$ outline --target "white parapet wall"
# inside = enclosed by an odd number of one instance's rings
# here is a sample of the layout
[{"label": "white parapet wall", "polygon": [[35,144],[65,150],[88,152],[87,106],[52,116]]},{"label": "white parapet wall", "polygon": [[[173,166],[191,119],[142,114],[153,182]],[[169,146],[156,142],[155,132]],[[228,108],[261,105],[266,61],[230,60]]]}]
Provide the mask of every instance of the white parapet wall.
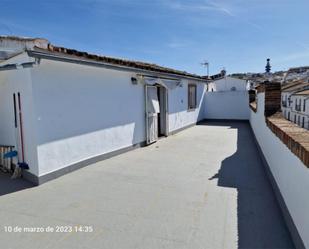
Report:
[{"label": "white parapet wall", "polygon": [[204,115],[206,119],[222,119],[243,120],[249,120],[250,113],[249,108],[249,97],[247,91],[223,91],[221,92],[206,92],[205,96],[204,105]]},{"label": "white parapet wall", "polygon": [[267,126],[265,122],[264,109],[264,103],[265,93],[259,93],[258,95],[257,112],[250,111],[250,122],[253,132],[266,160],[275,181],[280,191],[289,213],[306,248],[309,248],[309,215],[308,217],[309,203],[308,193],[309,185],[309,170],[298,157],[293,154],[288,148]]}]

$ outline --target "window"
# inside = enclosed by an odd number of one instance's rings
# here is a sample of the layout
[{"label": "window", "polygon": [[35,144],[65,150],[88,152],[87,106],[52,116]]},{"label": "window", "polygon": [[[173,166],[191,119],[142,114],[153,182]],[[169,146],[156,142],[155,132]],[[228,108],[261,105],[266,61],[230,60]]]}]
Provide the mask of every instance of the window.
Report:
[{"label": "window", "polygon": [[196,103],[196,96],[197,92],[196,89],[196,85],[190,84],[188,86],[188,108],[189,110],[194,109],[195,109],[197,104]]},{"label": "window", "polygon": [[305,112],[306,106],[306,99],[304,99],[303,104],[303,112]]},{"label": "window", "polygon": [[302,126],[304,129],[305,121],[305,117],[302,117]]}]

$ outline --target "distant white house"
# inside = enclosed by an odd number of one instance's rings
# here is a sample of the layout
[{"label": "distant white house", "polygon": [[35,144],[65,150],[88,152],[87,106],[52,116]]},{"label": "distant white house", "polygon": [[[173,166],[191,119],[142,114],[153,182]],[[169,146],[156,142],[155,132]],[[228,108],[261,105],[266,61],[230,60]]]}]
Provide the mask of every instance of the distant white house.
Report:
[{"label": "distant white house", "polygon": [[285,82],[291,82],[299,80],[305,80],[309,79],[309,67],[307,66],[303,66],[305,67],[300,67],[290,68],[284,75],[282,80],[283,84]]},{"label": "distant white house", "polygon": [[247,91],[247,81],[242,79],[235,78],[228,76],[224,75],[224,76],[218,79],[213,80],[212,82],[208,84],[208,92],[218,92],[237,91]]},{"label": "distant white house", "polygon": [[293,122],[304,128],[309,129],[309,86],[307,90],[300,91],[291,95],[291,102],[294,103],[292,110],[293,117],[291,117],[293,121]]},{"label": "distant white house", "polygon": [[301,127],[309,130],[309,83],[302,80],[298,80],[298,81],[287,84],[282,86],[282,96],[281,107],[283,115],[285,118],[295,123]]},{"label": "distant white house", "polygon": [[138,62],[97,55],[66,48],[53,46],[47,40],[39,39],[12,37],[0,37],[0,145],[13,146],[18,152],[18,161],[28,163],[29,169],[23,172],[25,177],[38,184],[63,174],[72,170],[141,145],[155,142],[159,136],[167,136],[195,124],[204,117],[203,99],[206,88],[206,80],[200,76],[148,63]]}]

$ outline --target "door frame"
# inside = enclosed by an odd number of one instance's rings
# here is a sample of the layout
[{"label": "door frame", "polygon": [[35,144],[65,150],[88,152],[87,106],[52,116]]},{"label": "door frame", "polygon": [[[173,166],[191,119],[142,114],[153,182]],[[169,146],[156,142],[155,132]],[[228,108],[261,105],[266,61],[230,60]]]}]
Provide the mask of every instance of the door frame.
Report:
[{"label": "door frame", "polygon": [[[165,123],[165,127],[164,136],[166,136],[166,138],[169,134],[169,124],[168,119],[169,121],[168,108],[168,90],[164,85],[158,84],[151,85],[149,84],[145,84],[144,92],[145,94],[145,119],[146,139],[146,144],[148,145],[153,143],[157,141],[158,139],[154,141],[150,141],[150,136],[149,127],[150,129],[149,123],[148,104],[148,91],[147,91],[149,87],[153,87],[157,88],[159,87],[165,89],[163,90],[164,96],[164,106],[163,110],[164,110]],[[161,109],[160,96],[158,96],[158,98],[160,105],[160,113],[162,116]]]},{"label": "door frame", "polygon": [[[160,106],[160,116],[161,118],[164,117],[164,130],[162,133],[162,135],[167,137],[169,134],[168,120],[169,116],[168,115],[168,89],[165,87],[161,85],[158,85],[159,90],[160,94],[158,97],[159,98]],[[160,125],[162,128],[162,123]],[[160,95],[162,94],[163,96]]]}]

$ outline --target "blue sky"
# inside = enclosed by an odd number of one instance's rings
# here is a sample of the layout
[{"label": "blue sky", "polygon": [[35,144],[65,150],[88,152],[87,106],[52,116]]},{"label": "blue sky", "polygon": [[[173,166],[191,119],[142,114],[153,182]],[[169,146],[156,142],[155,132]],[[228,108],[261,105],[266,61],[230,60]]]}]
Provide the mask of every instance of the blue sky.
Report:
[{"label": "blue sky", "polygon": [[309,0],[207,0],[192,1],[178,0],[66,0],[29,0],[25,1],[9,0],[0,0],[0,35],[16,35],[47,38],[53,44],[106,55],[150,62],[199,74],[206,74],[206,69],[199,64],[204,60],[208,60],[210,64],[210,71],[213,75],[224,67],[229,73],[240,72],[260,72],[264,70],[267,57],[271,58],[271,62],[274,71],[288,68],[294,66],[309,65]]}]

